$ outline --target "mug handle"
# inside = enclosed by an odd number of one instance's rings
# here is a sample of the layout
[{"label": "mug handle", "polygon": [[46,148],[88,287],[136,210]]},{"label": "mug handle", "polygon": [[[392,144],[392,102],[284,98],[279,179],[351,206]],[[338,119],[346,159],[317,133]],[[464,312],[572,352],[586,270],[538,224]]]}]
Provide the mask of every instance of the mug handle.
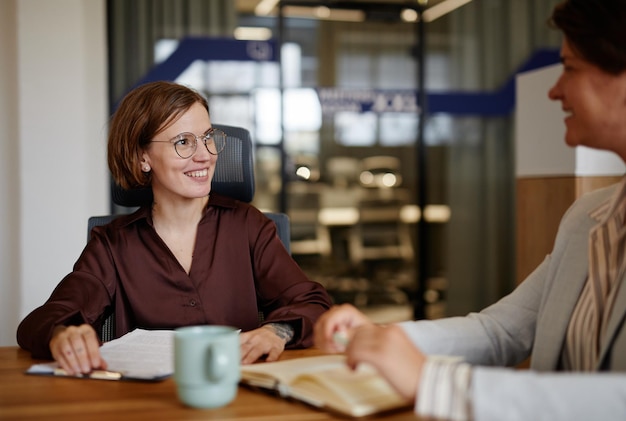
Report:
[{"label": "mug handle", "polygon": [[212,381],[218,381],[227,375],[230,361],[230,358],[227,353],[222,350],[220,350],[218,346],[211,345],[207,350],[206,361],[206,365],[205,363],[207,377]]}]

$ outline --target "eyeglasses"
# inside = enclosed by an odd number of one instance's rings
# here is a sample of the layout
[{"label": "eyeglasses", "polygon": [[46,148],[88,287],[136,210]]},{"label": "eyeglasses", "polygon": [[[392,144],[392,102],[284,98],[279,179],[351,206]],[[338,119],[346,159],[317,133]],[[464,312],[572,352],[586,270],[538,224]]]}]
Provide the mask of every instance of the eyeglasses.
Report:
[{"label": "eyeglasses", "polygon": [[175,150],[179,157],[186,159],[191,157],[196,152],[198,141],[202,141],[210,154],[217,155],[222,152],[225,146],[227,137],[225,133],[217,129],[210,128],[204,135],[197,136],[192,133],[186,132],[178,134],[177,136],[170,140],[152,140],[151,143],[173,143]]}]

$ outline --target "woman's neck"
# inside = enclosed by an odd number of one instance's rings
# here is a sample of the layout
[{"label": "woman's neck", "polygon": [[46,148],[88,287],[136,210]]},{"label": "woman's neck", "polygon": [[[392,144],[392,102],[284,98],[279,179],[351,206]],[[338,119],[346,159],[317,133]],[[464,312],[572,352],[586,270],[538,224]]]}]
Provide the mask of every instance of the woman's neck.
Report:
[{"label": "woman's neck", "polygon": [[157,224],[162,227],[177,228],[182,228],[186,226],[196,226],[202,217],[205,208],[209,198],[208,196],[200,198],[175,201],[161,199],[155,196],[152,206],[152,218],[155,225]]}]

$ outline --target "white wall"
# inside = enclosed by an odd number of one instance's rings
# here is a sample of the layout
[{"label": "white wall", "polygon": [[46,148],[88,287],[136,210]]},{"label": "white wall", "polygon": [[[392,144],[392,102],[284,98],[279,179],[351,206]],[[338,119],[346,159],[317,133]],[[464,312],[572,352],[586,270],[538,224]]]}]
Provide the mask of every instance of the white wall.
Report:
[{"label": "white wall", "polygon": [[0,1],[0,64],[0,122],[0,281],[0,345],[15,343],[15,327],[19,317],[19,267],[18,263],[19,233],[16,224],[19,216],[18,173],[17,159],[18,155],[17,92],[16,84],[17,72],[17,48],[16,44],[17,28],[15,22],[16,8],[14,0],[8,1]]},{"label": "white wall", "polygon": [[573,176],[603,176],[622,175],[626,170],[624,163],[615,153],[582,147],[573,148],[566,145],[564,117],[560,102],[548,99],[548,92],[561,74],[562,66],[558,64],[520,74],[516,77],[516,91],[517,99],[515,114],[516,164],[516,177]]},{"label": "white wall", "polygon": [[[69,272],[85,244],[87,219],[91,215],[108,213],[108,174],[106,166],[106,124],[108,116],[106,42],[106,12],[104,0],[3,0],[0,4],[0,35],[0,60],[3,64],[0,74],[0,111],[10,124],[0,124],[0,133],[3,151],[0,164],[10,183],[3,177],[0,192],[2,202],[9,205],[0,216],[0,225],[3,233],[0,254],[3,260],[0,275],[2,303],[9,302],[9,310],[2,305],[0,324],[0,345],[14,345],[17,322],[34,308],[44,302],[58,282]],[[5,37],[5,32],[11,32],[11,25],[5,26],[5,21],[16,23],[13,30],[18,36]],[[3,63],[16,63],[16,71],[6,70]]]}]

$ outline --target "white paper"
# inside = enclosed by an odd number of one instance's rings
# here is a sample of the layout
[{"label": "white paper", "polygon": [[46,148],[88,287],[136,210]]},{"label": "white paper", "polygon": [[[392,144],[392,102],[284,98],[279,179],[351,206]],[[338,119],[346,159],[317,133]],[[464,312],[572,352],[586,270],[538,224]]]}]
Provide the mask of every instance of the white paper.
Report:
[{"label": "white paper", "polygon": [[104,343],[100,349],[102,357],[108,364],[107,370],[122,372],[126,377],[141,378],[150,378],[164,376],[173,374],[173,346],[174,330],[151,330],[136,329],[117,339]]},{"label": "white paper", "polygon": [[[136,329],[121,337],[105,343],[100,348],[101,355],[107,363],[107,371],[118,372],[127,378],[140,379],[152,379],[166,377],[173,374],[173,346],[174,330],[151,330]],[[27,372],[33,374],[52,374],[60,366],[55,362],[50,363],[36,364],[30,367]]]}]

